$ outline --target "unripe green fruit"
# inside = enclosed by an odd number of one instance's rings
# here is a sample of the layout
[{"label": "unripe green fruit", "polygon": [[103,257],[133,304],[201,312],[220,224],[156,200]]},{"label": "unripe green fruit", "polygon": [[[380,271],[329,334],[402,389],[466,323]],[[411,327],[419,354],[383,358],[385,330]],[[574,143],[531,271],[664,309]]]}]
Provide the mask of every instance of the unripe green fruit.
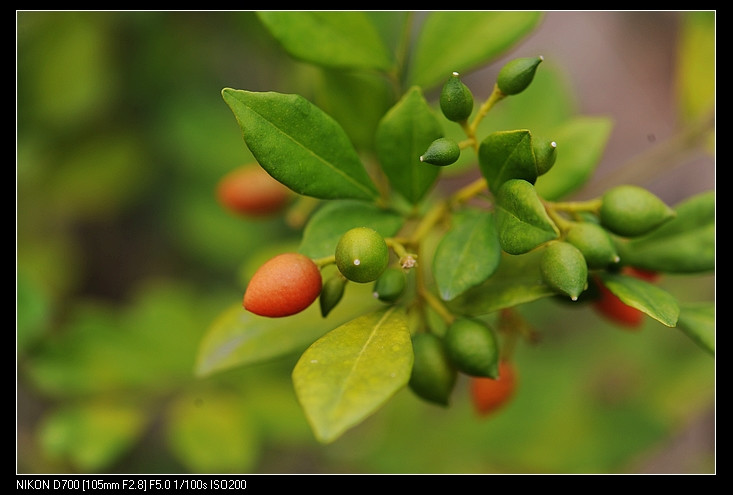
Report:
[{"label": "unripe green fruit", "polygon": [[553,166],[556,160],[557,152],[556,153],[557,145],[555,141],[533,138],[532,142],[538,176],[547,173]]},{"label": "unripe green fruit", "polygon": [[460,156],[461,151],[459,145],[453,140],[449,138],[439,138],[432,142],[426,151],[420,157],[420,161],[434,165],[441,166],[446,166],[455,163]]},{"label": "unripe green fruit", "polygon": [[496,378],[498,374],[499,346],[495,333],[487,324],[477,320],[463,317],[459,317],[448,327],[444,339],[446,351],[453,364],[461,371],[469,375]]},{"label": "unripe green fruit", "polygon": [[648,233],[675,216],[675,212],[660,199],[649,191],[641,187],[632,185],[622,185],[611,188],[603,194],[599,215],[601,224],[613,233],[625,237],[635,237]]},{"label": "unripe green fruit", "polygon": [[453,72],[442,88],[440,99],[440,106],[442,111],[446,118],[454,122],[461,122],[466,121],[473,111],[474,101],[473,96],[469,88],[461,81],[458,72]]},{"label": "unripe green fruit", "polygon": [[545,249],[540,258],[540,270],[543,281],[554,290],[567,296],[576,301],[579,295],[584,291],[587,286],[588,269],[586,261],[581,251],[569,242],[557,241],[549,244]]},{"label": "unripe green fruit", "polygon": [[418,396],[428,401],[445,406],[449,404],[449,398],[457,378],[457,371],[451,362],[445,350],[442,340],[437,335],[422,332],[415,335],[412,340],[414,359],[409,385],[410,389]]},{"label": "unripe green fruit", "polygon": [[340,238],[335,251],[335,262],[340,272],[349,280],[360,283],[374,282],[384,271],[389,263],[389,250],[383,237],[375,230],[365,227],[358,227],[348,231]]},{"label": "unripe green fruit", "polygon": [[257,315],[269,317],[281,317],[288,316],[301,312],[317,299],[322,289],[322,279],[319,267],[309,258],[299,253],[284,253],[269,260],[260,267],[251,278],[244,295],[243,304],[245,309]]},{"label": "unripe green fruit", "polygon": [[619,258],[614,243],[604,228],[597,224],[589,222],[580,222],[574,224],[568,231],[566,237],[566,241],[578,248],[585,258],[588,268],[593,269],[601,269],[618,262]]},{"label": "unripe green fruit", "polygon": [[390,303],[398,300],[405,290],[406,284],[406,279],[404,271],[400,268],[389,268],[375,281],[374,288],[374,295],[381,301]]},{"label": "unripe green fruit", "polygon": [[498,75],[496,84],[500,91],[506,95],[515,95],[525,90],[533,80],[538,65],[543,61],[543,57],[527,57],[514,59],[503,66]]},{"label": "unripe green fruit", "polygon": [[324,284],[320,294],[319,302],[322,316],[326,317],[330,312],[340,301],[343,296],[347,280],[340,274],[336,274],[327,280]]}]

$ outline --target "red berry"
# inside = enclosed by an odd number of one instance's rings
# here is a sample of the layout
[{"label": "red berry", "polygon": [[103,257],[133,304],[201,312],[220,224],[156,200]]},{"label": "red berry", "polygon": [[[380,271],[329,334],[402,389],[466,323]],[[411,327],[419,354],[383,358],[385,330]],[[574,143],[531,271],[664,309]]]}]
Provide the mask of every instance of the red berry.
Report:
[{"label": "red berry", "polygon": [[254,274],[249,283],[243,298],[243,305],[245,309],[257,315],[269,317],[281,317],[288,316],[301,312],[313,303],[319,296],[322,286],[322,277],[318,266],[307,256],[297,253],[285,253],[272,258],[262,265]]},{"label": "red berry", "polygon": [[604,285],[598,279],[597,284],[599,292],[599,298],[593,302],[596,311],[611,321],[627,328],[634,329],[642,325],[644,313],[639,310],[624,303]]},{"label": "red berry", "polygon": [[217,198],[221,205],[230,211],[240,215],[251,216],[263,216],[275,213],[282,209],[291,197],[291,190],[268,174],[260,165],[255,163],[239,167],[226,174],[220,181],[217,187]]},{"label": "red berry", "polygon": [[514,395],[518,382],[516,370],[512,362],[503,360],[499,364],[499,375],[497,379],[493,379],[488,377],[471,377],[470,389],[472,402],[475,410],[480,416],[486,416],[504,406]]}]

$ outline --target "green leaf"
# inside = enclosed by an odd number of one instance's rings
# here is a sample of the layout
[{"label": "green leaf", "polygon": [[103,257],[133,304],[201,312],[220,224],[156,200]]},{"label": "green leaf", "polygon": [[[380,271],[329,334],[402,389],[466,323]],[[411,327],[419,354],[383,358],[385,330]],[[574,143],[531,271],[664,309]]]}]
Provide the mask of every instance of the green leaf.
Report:
[{"label": "green leaf", "polygon": [[503,250],[510,254],[523,254],[548,241],[559,237],[554,224],[548,215],[532,184],[524,180],[518,179],[511,179],[504,183],[497,195],[496,216],[500,243]]},{"label": "green leaf", "polygon": [[392,90],[386,79],[375,73],[350,72],[324,69],[321,73],[320,83],[316,88],[315,103],[342,125],[355,147],[360,150],[372,150],[374,146],[374,137],[379,121],[394,103]]},{"label": "green leaf", "polygon": [[537,172],[532,144],[531,133],[527,130],[512,130],[510,131],[497,131],[487,136],[480,144],[478,154],[479,166],[482,174],[488,182],[491,191],[496,194],[505,182],[511,179],[522,179],[532,184],[537,180]]},{"label": "green leaf", "polygon": [[454,11],[430,12],[423,25],[416,42],[408,79],[409,84],[428,88],[441,83],[454,71],[466,72],[485,65],[501,55],[533,30],[538,24],[542,16],[541,12],[517,11],[498,12]]},{"label": "green leaf", "polygon": [[333,255],[337,244],[342,235],[350,229],[358,227],[368,227],[378,232],[384,237],[390,237],[396,234],[403,225],[404,218],[394,211],[381,208],[373,203],[355,200],[338,200],[329,202],[316,211],[305,226],[299,251],[312,258],[319,258]]},{"label": "green leaf", "polygon": [[93,473],[105,471],[136,444],[142,434],[146,421],[142,410],[130,404],[121,402],[105,402],[99,401],[76,404],[70,404],[48,414],[43,420],[38,431],[40,443],[45,454],[52,459],[71,463],[76,471]]},{"label": "green leaf", "polygon": [[679,306],[675,298],[662,288],[638,278],[624,275],[603,272],[599,274],[604,285],[624,303],[641,311],[665,325],[671,327],[676,326],[680,310]]},{"label": "green leaf", "polygon": [[393,65],[393,59],[372,20],[365,12],[353,11],[299,11],[295,12],[277,11],[257,12],[258,17],[270,32],[292,56],[303,61],[326,67],[388,71]]},{"label": "green leaf", "polygon": [[676,216],[647,235],[626,241],[618,240],[617,247],[622,263],[650,270],[672,273],[697,273],[715,270],[715,191],[708,191],[689,198],[675,207]]},{"label": "green leaf", "polygon": [[535,251],[520,255],[503,255],[498,268],[492,277],[485,282],[468,290],[447,304],[455,311],[468,316],[478,316],[492,313],[501,309],[512,307],[546,297],[553,296],[557,293],[545,284],[541,279],[539,266],[541,251]]},{"label": "green leaf", "polygon": [[250,472],[255,466],[259,452],[259,440],[255,426],[247,413],[244,401],[232,393],[214,392],[199,392],[179,396],[170,406],[166,412],[166,439],[173,455],[185,465],[189,472],[204,473],[233,473]]},{"label": "green leaf", "polygon": [[269,92],[254,92],[227,88],[221,94],[240,124],[245,142],[256,159],[273,177],[298,193],[324,199],[348,198],[373,199],[377,197],[377,190],[343,128],[330,116],[301,96]]},{"label": "green leaf", "polygon": [[455,213],[452,220],[452,228],[446,234],[438,245],[433,261],[433,272],[440,295],[445,300],[451,300],[466,290],[483,282],[491,276],[498,267],[501,257],[501,251],[494,216],[491,212],[475,209],[466,209]]},{"label": "green leaf", "polygon": [[292,374],[296,395],[318,440],[324,443],[331,442],[372,414],[409,381],[413,360],[411,340],[405,310],[397,305],[357,318],[333,330],[321,338],[305,351],[297,363]]},{"label": "green leaf", "polygon": [[597,117],[580,116],[571,119],[554,129],[549,137],[558,144],[556,161],[552,169],[546,174],[538,178],[535,185],[539,195],[548,200],[556,200],[576,191],[591,178],[605,150],[612,128],[612,123],[610,119],[603,117]]},{"label": "green leaf", "polygon": [[393,188],[413,204],[422,199],[436,181],[440,173],[439,167],[421,162],[419,158],[434,140],[443,136],[443,130],[439,119],[426,101],[420,88],[412,87],[397,104],[390,109],[380,122],[376,134],[376,151],[383,170]]},{"label": "green leaf", "polygon": [[680,312],[678,320],[677,327],[681,330],[700,347],[712,355],[715,355],[715,302],[704,302],[702,303],[690,303],[680,304]]},{"label": "green leaf", "polygon": [[212,323],[201,340],[197,357],[195,369],[198,376],[206,376],[226,370],[261,362],[302,350],[331,329],[377,306],[371,292],[371,287],[353,284],[348,287],[342,299],[326,318],[322,317],[318,304],[313,304],[302,312],[292,316],[281,318],[268,318],[255,315],[243,309],[241,303],[233,305],[227,309]]}]

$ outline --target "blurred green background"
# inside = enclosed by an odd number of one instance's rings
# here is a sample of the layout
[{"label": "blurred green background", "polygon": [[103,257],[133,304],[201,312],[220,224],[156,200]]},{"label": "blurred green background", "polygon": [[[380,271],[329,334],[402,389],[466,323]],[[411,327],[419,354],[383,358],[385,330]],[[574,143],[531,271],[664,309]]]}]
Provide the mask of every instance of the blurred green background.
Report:
[{"label": "blurred green background", "polygon": [[[245,220],[228,214],[217,205],[213,191],[220,176],[251,159],[232,114],[219,95],[222,87],[308,93],[313,69],[287,58],[250,12],[31,12],[17,11],[16,254],[17,473],[480,473],[715,472],[715,361],[679,332],[648,320],[641,332],[624,332],[597,318],[588,308],[572,308],[541,301],[521,310],[544,336],[537,346],[518,348],[520,387],[515,401],[494,418],[476,418],[469,405],[465,380],[458,383],[452,408],[444,409],[421,402],[405,389],[372,417],[329,446],[317,444],[293,395],[290,373],[298,355],[200,380],[192,374],[199,341],[215,316],[241,298],[246,273],[265,254],[297,242],[300,234],[281,219]],[[675,102],[675,75],[681,15],[677,13],[594,13],[552,12],[517,54],[539,52],[566,68],[582,112],[609,114],[617,124],[598,172],[613,177],[614,167],[674,132],[680,114]],[[671,204],[714,186],[714,158],[696,153],[645,184]],[[660,284],[682,300],[713,300],[715,275],[662,278]],[[495,66],[468,76],[467,84],[485,84]]]}]

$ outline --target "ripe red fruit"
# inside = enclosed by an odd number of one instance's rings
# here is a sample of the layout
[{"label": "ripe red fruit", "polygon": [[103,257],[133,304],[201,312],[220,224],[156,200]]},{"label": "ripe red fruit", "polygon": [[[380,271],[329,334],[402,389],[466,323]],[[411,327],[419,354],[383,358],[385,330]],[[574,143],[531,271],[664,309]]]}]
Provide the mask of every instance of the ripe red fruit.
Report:
[{"label": "ripe red fruit", "polygon": [[470,389],[472,402],[476,413],[482,416],[486,416],[504,406],[514,395],[518,381],[516,370],[512,362],[503,360],[499,364],[499,375],[497,379],[493,379],[488,377],[471,377]]},{"label": "ripe red fruit", "polygon": [[271,177],[259,164],[255,163],[239,167],[226,174],[219,182],[216,190],[218,202],[228,210],[240,215],[251,216],[265,216],[279,211],[284,207],[291,197],[291,191],[284,185]]},{"label": "ripe red fruit", "polygon": [[319,267],[307,256],[297,253],[284,253],[269,260],[260,267],[252,277],[244,294],[243,305],[245,309],[257,315],[269,317],[281,317],[288,316],[301,312],[313,303],[319,296],[322,286],[322,279]]}]

